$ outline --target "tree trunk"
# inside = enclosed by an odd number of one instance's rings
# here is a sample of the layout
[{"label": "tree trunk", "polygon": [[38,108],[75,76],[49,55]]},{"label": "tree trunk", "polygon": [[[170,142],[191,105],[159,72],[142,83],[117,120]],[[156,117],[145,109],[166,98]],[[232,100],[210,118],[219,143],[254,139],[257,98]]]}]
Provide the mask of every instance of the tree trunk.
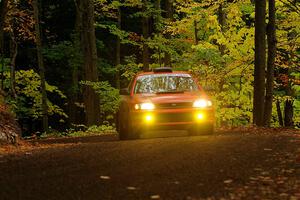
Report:
[{"label": "tree trunk", "polygon": [[283,122],[283,118],[281,109],[280,104],[280,102],[277,98],[276,103],[277,112],[279,124],[282,128],[284,124]]},{"label": "tree trunk", "polygon": [[[98,82],[97,58],[96,39],[95,35],[94,18],[94,0],[80,0],[79,8],[81,13],[81,28],[82,26],[81,33],[81,49],[83,56],[83,63],[84,77],[85,81]],[[86,115],[86,125],[89,126],[101,123],[100,122],[100,103],[98,94],[89,86],[84,86],[84,100]]]},{"label": "tree trunk", "polygon": [[[72,65],[71,78],[72,76],[71,82],[72,88],[69,93],[68,102],[68,117],[69,126],[73,128],[75,124],[80,124],[84,123],[80,116],[78,114],[79,110],[77,105],[75,104],[80,101],[79,100],[79,78],[80,70],[81,70],[79,65]],[[82,18],[81,11],[79,7],[80,3],[79,0],[74,0],[74,4],[76,9],[76,16],[75,25],[74,30],[75,28],[74,41],[74,45],[77,50],[80,51],[81,44],[80,39],[81,41],[80,37],[82,26],[81,28]]]},{"label": "tree trunk", "polygon": [[253,111],[253,123],[258,126],[263,126],[264,124],[263,120],[264,112],[265,85],[265,78],[266,56],[266,22],[265,24],[266,16],[266,0],[255,1],[255,58],[254,81],[254,88]]},{"label": "tree trunk", "polygon": [[[223,9],[223,5],[222,2],[219,6],[218,11],[218,20],[221,27],[222,34],[225,31],[226,15]],[[221,55],[224,55],[225,51],[225,46],[221,44],[220,43],[219,48]]]},{"label": "tree trunk", "polygon": [[7,12],[8,0],[3,0],[1,1],[0,2],[0,51],[1,67],[2,67],[1,72],[1,89],[3,89],[4,71],[4,25],[5,19]]},{"label": "tree trunk", "polygon": [[[78,107],[76,104],[79,100],[79,94],[78,96],[79,88],[79,71],[78,66],[72,66],[71,77],[72,77],[71,81],[71,85],[72,89],[70,91],[68,101],[68,119],[70,127],[74,127],[75,124],[82,124],[82,120],[78,120]],[[78,32],[77,32],[75,37],[75,41],[74,42],[75,48],[78,48],[79,46],[80,40]]]},{"label": "tree trunk", "polygon": [[198,36],[198,24],[196,20],[194,20],[194,33],[195,41],[195,45],[198,45],[199,41]]},{"label": "tree trunk", "polygon": [[[155,23],[154,27],[155,27],[154,31],[159,34],[161,35],[161,26],[160,28],[161,22],[161,0],[156,0],[155,3],[155,8],[158,12],[159,13],[155,18],[154,24]],[[158,55],[158,61],[160,68],[161,66],[162,62],[161,55],[162,57],[161,53],[161,49],[158,45],[157,47]]]},{"label": "tree trunk", "polygon": [[[144,40],[143,43],[143,57],[142,55],[143,61],[143,71],[149,71],[150,57],[149,46],[148,48],[147,41],[146,41],[149,37],[150,33],[149,26],[149,17],[147,16],[143,16],[142,21],[142,31]],[[145,0],[143,0],[144,8],[143,6],[143,11],[146,12],[146,7],[147,1]]]},{"label": "tree trunk", "polygon": [[269,127],[272,114],[273,91],[274,73],[275,64],[276,50],[276,35],[275,30],[276,32],[275,21],[275,11],[276,13],[275,6],[275,0],[269,0],[269,20],[267,28],[267,32],[268,50],[267,71],[266,78],[266,92],[265,101],[264,116],[264,120],[265,126]]},{"label": "tree trunk", "polygon": [[[116,78],[116,85],[117,89],[120,89],[120,72],[121,56],[121,43],[120,38],[121,37],[117,36],[116,41],[116,76],[115,74]],[[117,25],[118,29],[122,30],[121,29],[121,19],[122,21],[121,15],[121,11],[120,7],[118,7],[118,11],[117,15],[118,15],[117,21]]]},{"label": "tree trunk", "polygon": [[285,101],[284,112],[284,126],[287,127],[292,127],[290,128],[294,127],[293,116],[293,101],[291,100],[287,100]]},{"label": "tree trunk", "polygon": [[77,124],[77,113],[78,109],[76,103],[77,101],[78,103],[78,69],[76,68],[77,69],[72,69],[72,89],[69,95],[70,95],[68,99],[68,119],[70,127],[73,127],[74,124]]},{"label": "tree trunk", "polygon": [[42,103],[41,108],[42,106],[42,114],[43,118],[42,121],[43,127],[43,131],[47,132],[48,130],[48,112],[47,97],[46,88],[45,73],[45,69],[43,59],[42,49],[42,45],[40,33],[39,18],[39,13],[38,0],[33,0],[34,15],[35,23],[35,27],[36,41],[37,51],[38,63],[39,71],[41,82]]},{"label": "tree trunk", "polygon": [[[3,41],[4,29],[5,18],[7,13],[8,5],[8,0],[4,0],[0,1],[0,45],[1,49],[2,50],[3,45]],[[1,53],[2,53],[2,51],[1,50]]]},{"label": "tree trunk", "polygon": [[159,33],[161,31],[161,27],[159,27],[161,22],[161,16],[162,18],[161,13],[161,0],[156,0],[155,3],[155,8],[158,13],[155,18],[155,23],[154,21],[155,25],[155,29],[154,29],[156,33]]},{"label": "tree trunk", "polygon": [[[170,22],[174,21],[173,12],[174,14],[174,9],[173,4],[174,0],[166,0],[166,17]],[[172,67],[171,56],[168,52],[165,52],[164,63],[165,66],[168,67]],[[167,32],[166,37],[167,39],[171,39],[171,35],[168,33]]]},{"label": "tree trunk", "polygon": [[3,44],[4,28],[5,19],[7,12],[8,6],[7,8],[8,4],[8,0],[4,0],[0,1],[0,47],[1,52],[0,52],[2,56]]},{"label": "tree trunk", "polygon": [[18,45],[15,38],[14,33],[11,33],[11,45],[10,43],[11,51],[11,62],[10,79],[11,96],[16,99],[15,82],[15,73],[16,63],[16,59],[18,52]]}]

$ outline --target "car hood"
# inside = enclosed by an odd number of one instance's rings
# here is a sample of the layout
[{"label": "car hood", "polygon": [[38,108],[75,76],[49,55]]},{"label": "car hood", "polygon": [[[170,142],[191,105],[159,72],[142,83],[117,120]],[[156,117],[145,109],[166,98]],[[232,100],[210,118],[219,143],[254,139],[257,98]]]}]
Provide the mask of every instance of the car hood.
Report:
[{"label": "car hood", "polygon": [[192,102],[200,98],[206,98],[208,97],[204,94],[199,92],[183,92],[185,93],[158,94],[135,94],[133,97],[134,102],[139,103],[147,102],[151,102],[155,104],[168,103],[173,103],[188,102]]}]

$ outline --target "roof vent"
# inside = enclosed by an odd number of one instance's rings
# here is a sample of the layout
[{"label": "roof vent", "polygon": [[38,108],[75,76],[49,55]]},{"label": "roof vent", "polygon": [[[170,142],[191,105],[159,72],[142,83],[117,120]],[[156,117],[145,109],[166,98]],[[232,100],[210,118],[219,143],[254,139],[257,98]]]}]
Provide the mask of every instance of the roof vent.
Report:
[{"label": "roof vent", "polygon": [[154,68],[153,71],[154,73],[167,72],[173,72],[171,67],[161,67],[159,68]]}]

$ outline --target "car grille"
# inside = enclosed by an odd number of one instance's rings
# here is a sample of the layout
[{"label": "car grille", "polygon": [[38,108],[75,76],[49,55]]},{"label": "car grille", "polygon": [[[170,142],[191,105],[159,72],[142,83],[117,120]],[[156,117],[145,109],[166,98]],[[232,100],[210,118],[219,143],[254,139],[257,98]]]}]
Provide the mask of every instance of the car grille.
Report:
[{"label": "car grille", "polygon": [[183,102],[179,103],[168,103],[156,104],[156,108],[161,109],[171,109],[186,108],[192,108],[192,103],[190,102]]},{"label": "car grille", "polygon": [[193,117],[192,113],[161,113],[156,116],[157,123],[158,122],[162,123],[171,122],[188,122],[193,121]]}]

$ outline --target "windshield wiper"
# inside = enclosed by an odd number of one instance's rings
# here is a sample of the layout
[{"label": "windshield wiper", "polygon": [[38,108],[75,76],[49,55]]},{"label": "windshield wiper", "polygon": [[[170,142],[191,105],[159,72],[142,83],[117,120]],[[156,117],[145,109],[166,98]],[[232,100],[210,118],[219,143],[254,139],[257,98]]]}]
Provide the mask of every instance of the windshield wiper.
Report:
[{"label": "windshield wiper", "polygon": [[160,91],[162,92],[157,92],[154,94],[168,94],[179,93],[183,93],[186,91]]}]

